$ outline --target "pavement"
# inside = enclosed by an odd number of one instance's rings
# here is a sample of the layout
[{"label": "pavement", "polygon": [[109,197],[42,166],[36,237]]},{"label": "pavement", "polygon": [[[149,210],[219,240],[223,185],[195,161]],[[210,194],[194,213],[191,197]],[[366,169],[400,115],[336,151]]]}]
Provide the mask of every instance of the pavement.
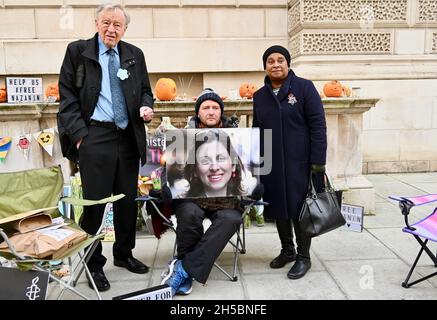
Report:
[{"label": "pavement", "polygon": [[[257,227],[255,223],[246,230],[246,241],[247,253],[239,256],[238,281],[232,282],[214,266],[206,286],[194,282],[192,294],[185,296],[174,296],[173,300],[362,300],[400,300],[437,299],[437,276],[406,289],[401,286],[420,247],[414,238],[401,230],[404,225],[403,218],[396,203],[386,198],[390,195],[412,196],[428,193],[437,193],[437,172],[430,173],[380,174],[366,175],[366,178],[374,184],[375,190],[376,214],[372,216],[365,215],[363,220],[364,228],[362,232],[355,232],[340,228],[314,239],[311,247],[312,267],[305,277],[297,280],[290,280],[285,276],[292,264],[280,269],[270,269],[269,262],[280,252],[280,244],[275,225],[269,221],[262,227]],[[160,284],[161,276],[172,253],[175,236],[173,232],[168,231],[158,240],[153,236],[138,232],[134,256],[152,268],[149,273],[141,275],[132,273],[123,268],[115,267],[112,261],[112,243],[104,242],[104,253],[108,259],[104,270],[111,285],[111,290],[101,293],[102,298],[109,300],[116,296],[155,286]],[[421,276],[437,271],[428,256],[423,255],[418,264],[417,271]],[[232,267],[232,246],[227,246],[217,262],[229,271]],[[434,209],[435,204],[413,208],[410,220],[422,219]],[[86,279],[83,274],[76,288],[92,299],[96,298],[92,290],[88,288]],[[47,299],[55,299],[59,286],[51,282]],[[62,299],[68,300],[81,299],[72,293],[66,292]],[[436,243],[432,243],[428,246],[436,253]],[[418,275],[413,273],[412,280]]]}]

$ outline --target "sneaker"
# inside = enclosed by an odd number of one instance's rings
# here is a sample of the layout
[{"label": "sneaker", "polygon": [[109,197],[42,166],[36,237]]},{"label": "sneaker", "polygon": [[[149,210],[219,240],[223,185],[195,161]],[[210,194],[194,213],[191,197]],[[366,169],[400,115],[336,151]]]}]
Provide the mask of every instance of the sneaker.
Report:
[{"label": "sneaker", "polygon": [[170,286],[172,290],[172,296],[174,296],[182,284],[189,276],[183,268],[181,260],[174,259],[171,263],[169,267],[169,272],[164,278],[161,283],[162,284],[166,284]]},{"label": "sneaker", "polygon": [[258,227],[260,227],[264,226],[265,223],[263,214],[257,214],[256,217],[256,223]]},{"label": "sneaker", "polygon": [[191,278],[189,277],[182,282],[179,288],[176,292],[176,295],[187,295],[191,293],[192,291],[192,284],[193,282]]},{"label": "sneaker", "polygon": [[168,261],[167,265],[167,269],[166,269],[161,273],[160,278],[161,276],[161,282],[170,272],[170,266],[171,264],[176,258],[173,259]]}]

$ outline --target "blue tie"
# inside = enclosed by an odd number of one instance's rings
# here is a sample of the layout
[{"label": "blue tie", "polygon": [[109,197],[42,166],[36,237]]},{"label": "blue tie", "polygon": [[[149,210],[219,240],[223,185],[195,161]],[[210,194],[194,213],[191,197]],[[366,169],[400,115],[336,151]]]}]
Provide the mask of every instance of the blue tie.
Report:
[{"label": "blue tie", "polygon": [[119,128],[124,129],[128,126],[128,118],[126,104],[124,95],[122,91],[120,80],[117,76],[118,68],[118,62],[113,49],[111,49],[106,52],[109,54],[109,60],[108,64],[110,83],[112,101],[114,113],[114,119],[115,123]]}]

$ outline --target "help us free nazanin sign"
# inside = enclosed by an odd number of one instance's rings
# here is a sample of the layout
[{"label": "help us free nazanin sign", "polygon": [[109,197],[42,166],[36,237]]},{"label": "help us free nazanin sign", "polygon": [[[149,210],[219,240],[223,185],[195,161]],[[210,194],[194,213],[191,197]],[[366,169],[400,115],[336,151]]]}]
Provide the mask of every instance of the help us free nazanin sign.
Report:
[{"label": "help us free nazanin sign", "polygon": [[8,103],[20,103],[27,102],[31,103],[36,102],[43,102],[43,91],[42,78],[7,77],[6,80],[7,87]]}]

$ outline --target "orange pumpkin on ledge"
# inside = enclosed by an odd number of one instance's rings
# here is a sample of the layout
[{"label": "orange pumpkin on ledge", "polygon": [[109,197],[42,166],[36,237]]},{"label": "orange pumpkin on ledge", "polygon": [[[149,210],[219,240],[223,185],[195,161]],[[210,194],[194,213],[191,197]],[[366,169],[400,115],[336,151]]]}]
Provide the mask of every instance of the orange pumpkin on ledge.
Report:
[{"label": "orange pumpkin on ledge", "polygon": [[51,83],[46,87],[45,94],[46,97],[54,97],[57,99],[54,101],[59,101],[60,99],[58,83]]},{"label": "orange pumpkin on ledge", "polygon": [[159,78],[155,86],[155,93],[158,99],[162,101],[168,101],[175,100],[177,93],[177,89],[176,84],[173,79],[169,78]]},{"label": "orange pumpkin on ledge", "polygon": [[1,86],[3,87],[0,87],[0,103],[5,102],[7,102],[7,92],[5,86]]},{"label": "orange pumpkin on ledge", "polygon": [[245,98],[251,99],[253,98],[253,94],[257,91],[257,87],[253,84],[249,83],[243,83],[240,87],[239,89],[239,93],[240,97]]},{"label": "orange pumpkin on ledge", "polygon": [[340,82],[336,80],[334,80],[326,83],[323,88],[323,93],[324,93],[326,97],[341,97],[343,94],[342,86]]}]

